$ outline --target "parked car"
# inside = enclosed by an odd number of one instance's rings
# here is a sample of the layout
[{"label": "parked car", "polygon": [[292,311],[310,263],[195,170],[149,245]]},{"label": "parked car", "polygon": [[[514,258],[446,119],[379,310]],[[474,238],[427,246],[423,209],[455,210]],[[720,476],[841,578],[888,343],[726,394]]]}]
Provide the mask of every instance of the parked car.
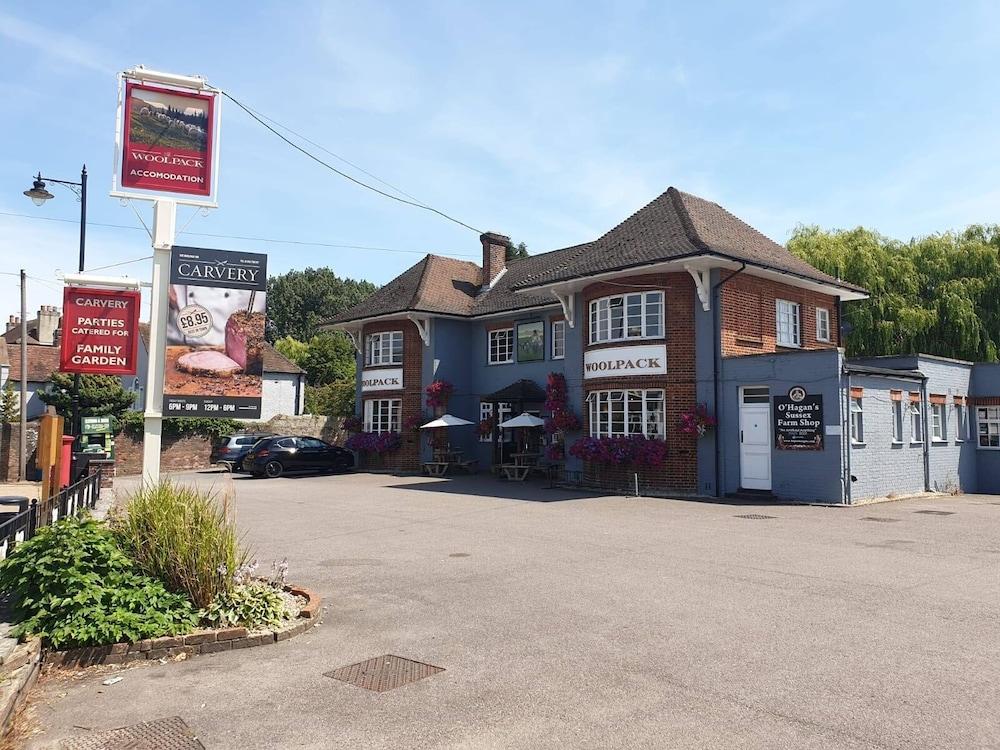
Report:
[{"label": "parked car", "polygon": [[221,437],[213,445],[210,455],[210,464],[219,465],[229,471],[243,471],[244,457],[259,440],[271,437],[273,433],[242,433]]},{"label": "parked car", "polygon": [[278,477],[287,472],[324,472],[347,471],[354,467],[354,456],[350,451],[310,436],[273,436],[256,443],[245,457],[243,463],[245,469],[255,476]]}]

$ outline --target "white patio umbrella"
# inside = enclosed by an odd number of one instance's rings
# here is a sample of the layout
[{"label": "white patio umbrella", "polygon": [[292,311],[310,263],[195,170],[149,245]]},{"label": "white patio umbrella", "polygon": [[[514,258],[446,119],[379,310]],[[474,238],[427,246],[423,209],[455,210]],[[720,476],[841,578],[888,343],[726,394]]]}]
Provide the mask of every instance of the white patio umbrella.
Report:
[{"label": "white patio umbrella", "polygon": [[445,414],[425,424],[420,426],[420,429],[436,428],[457,426],[470,425],[474,423],[472,422],[449,414]]},{"label": "white patio umbrella", "polygon": [[498,426],[502,428],[531,428],[544,426],[545,421],[538,417],[524,412],[519,415],[505,421]]}]

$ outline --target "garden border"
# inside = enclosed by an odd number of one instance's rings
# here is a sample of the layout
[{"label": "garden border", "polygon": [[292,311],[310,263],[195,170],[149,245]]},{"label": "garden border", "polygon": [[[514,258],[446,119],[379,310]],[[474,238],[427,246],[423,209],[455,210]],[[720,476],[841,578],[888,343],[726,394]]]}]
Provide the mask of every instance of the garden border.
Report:
[{"label": "garden border", "polygon": [[244,627],[236,627],[221,629],[199,629],[185,635],[163,636],[131,643],[127,642],[57,651],[47,651],[44,656],[43,664],[61,668],[77,668],[97,665],[126,664],[138,661],[156,660],[185,654],[189,656],[215,653],[277,643],[304,633],[318,623],[322,599],[318,594],[306,588],[289,584],[285,589],[289,593],[306,598],[307,602],[300,611],[297,619],[277,629],[251,632]]}]

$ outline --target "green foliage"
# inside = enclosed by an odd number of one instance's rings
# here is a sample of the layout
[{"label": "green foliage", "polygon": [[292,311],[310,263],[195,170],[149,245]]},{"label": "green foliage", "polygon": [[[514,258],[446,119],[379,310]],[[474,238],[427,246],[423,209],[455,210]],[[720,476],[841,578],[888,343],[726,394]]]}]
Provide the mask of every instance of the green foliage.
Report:
[{"label": "green foliage", "polygon": [[20,417],[20,395],[14,390],[9,380],[1,392],[0,390],[0,424],[12,424],[19,421]]},{"label": "green foliage", "polygon": [[332,416],[345,416],[354,414],[355,406],[355,385],[353,381],[346,381],[317,386],[306,385],[305,396],[305,413]]},{"label": "green foliage", "polygon": [[268,279],[267,297],[268,309],[267,339],[271,342],[286,336],[291,336],[300,341],[306,341],[316,333],[319,323],[330,316],[354,305],[375,291],[377,287],[369,282],[338,277],[330,268],[307,268],[303,270],[294,270]]},{"label": "green foliage", "polygon": [[220,594],[232,590],[234,573],[245,564],[248,556],[229,513],[230,498],[225,495],[220,498],[192,487],[176,485],[167,480],[155,485],[145,485],[128,497],[122,511],[112,519],[111,527],[120,546],[136,563],[142,572],[163,581],[169,590],[186,594],[198,608],[207,608]]},{"label": "green foliage", "polygon": [[215,627],[243,626],[251,630],[275,627],[291,615],[280,592],[274,585],[262,580],[251,580],[235,585],[229,590],[221,593],[200,615],[203,621]]},{"label": "green foliage", "polygon": [[343,334],[325,332],[313,336],[308,343],[308,350],[300,365],[307,372],[307,382],[311,385],[323,385],[336,382],[354,382],[356,367],[356,359],[354,347]]},{"label": "green foliage", "polygon": [[[184,417],[165,417],[163,421],[163,435],[197,435],[213,439],[236,433],[252,432],[260,427],[260,424],[230,419]],[[127,411],[118,419],[120,430],[134,437],[141,437],[143,433],[143,413],[136,411]]]},{"label": "green foliage", "polygon": [[864,229],[825,231],[813,226],[798,226],[788,244],[788,249],[825,272],[870,290],[871,299],[844,304],[844,317],[855,329],[845,340],[849,355],[869,355],[920,352],[969,360],[997,361],[1000,350],[1000,225],[972,225],[963,232],[928,236],[903,243]]},{"label": "green foliage", "polygon": [[308,343],[300,341],[291,336],[285,336],[275,341],[274,348],[281,354],[291,361],[301,367],[309,351],[309,347]]},{"label": "green foliage", "polygon": [[39,635],[52,647],[61,648],[129,641],[187,632],[196,624],[196,615],[189,601],[183,596],[168,592],[161,582],[142,575],[117,545],[106,527],[89,518],[68,517],[50,526],[44,527],[31,539],[17,546],[11,556],[0,564],[0,588],[9,595],[17,626],[13,634]]},{"label": "green foliage", "polygon": [[[81,416],[103,416],[110,415],[120,417],[133,405],[134,395],[123,387],[119,378],[106,375],[82,375],[80,379],[79,399]],[[54,406],[60,415],[67,418],[72,417],[72,395],[74,375],[68,373],[54,372],[51,376],[48,390],[39,392],[39,397],[44,403]]]},{"label": "green foliage", "polygon": [[530,253],[525,243],[521,242],[516,245],[512,242],[508,242],[506,249],[506,260],[511,260],[529,257]]}]

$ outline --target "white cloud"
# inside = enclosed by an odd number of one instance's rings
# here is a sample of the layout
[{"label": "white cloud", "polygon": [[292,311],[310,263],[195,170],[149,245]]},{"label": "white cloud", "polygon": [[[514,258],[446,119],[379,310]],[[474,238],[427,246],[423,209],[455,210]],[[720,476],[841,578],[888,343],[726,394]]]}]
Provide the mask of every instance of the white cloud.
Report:
[{"label": "white cloud", "polygon": [[103,54],[94,47],[72,35],[61,32],[0,12],[0,35],[12,41],[39,50],[35,58],[49,64],[54,60],[106,74],[112,74],[116,72],[113,66],[108,64]]}]

